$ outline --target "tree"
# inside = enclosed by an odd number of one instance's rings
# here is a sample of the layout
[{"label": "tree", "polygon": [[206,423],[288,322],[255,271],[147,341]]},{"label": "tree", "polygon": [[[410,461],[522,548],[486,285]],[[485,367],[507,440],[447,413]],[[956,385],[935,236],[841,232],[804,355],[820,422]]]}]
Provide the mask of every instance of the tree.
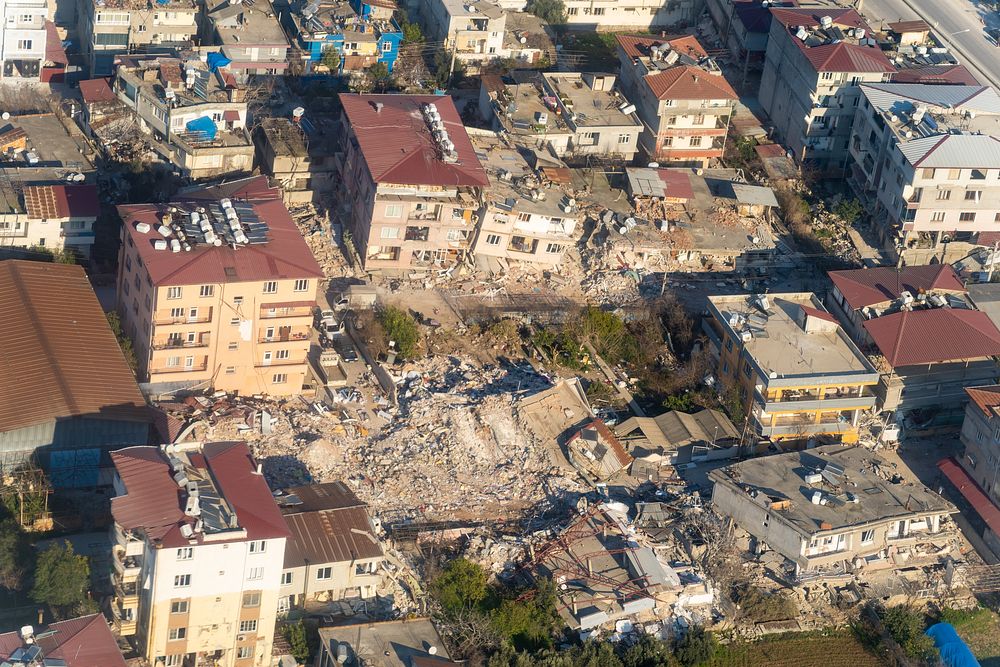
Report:
[{"label": "tree", "polygon": [[667,667],[671,665],[670,652],[668,646],[663,642],[647,634],[642,634],[636,643],[622,651],[621,660],[624,667]]},{"label": "tree", "polygon": [[72,546],[67,540],[61,544],[56,543],[40,553],[37,558],[33,586],[29,596],[36,602],[47,604],[57,616],[86,603],[90,580],[90,567],[87,557],[75,554]]},{"label": "tree", "polygon": [[124,357],[131,370],[135,373],[137,366],[137,360],[131,339],[122,329],[120,314],[116,311],[109,311],[106,315],[108,323],[118,342]]},{"label": "tree", "polygon": [[884,628],[910,658],[934,665],[937,652],[933,640],[924,633],[925,623],[923,615],[918,611],[905,606],[897,606],[877,611]]},{"label": "tree", "polygon": [[423,43],[425,39],[419,24],[410,22],[410,21],[404,19],[401,25],[401,29],[403,37],[402,43],[407,45]]},{"label": "tree", "polygon": [[713,635],[700,626],[691,626],[685,633],[675,639],[673,647],[674,654],[678,661],[685,667],[692,667],[706,663],[712,658],[716,651],[717,645]]},{"label": "tree", "polygon": [[845,199],[841,201],[834,207],[833,212],[848,225],[853,225],[861,216],[863,212],[863,207],[857,199],[853,198],[851,199]]},{"label": "tree", "polygon": [[530,0],[527,6],[527,11],[535,15],[550,24],[555,25],[566,24],[565,6],[562,0]]},{"label": "tree", "polygon": [[534,651],[551,647],[553,634],[561,623],[556,608],[557,598],[555,584],[548,578],[539,579],[531,595],[503,600],[498,608],[491,612],[493,623],[499,633],[510,641],[516,647]]},{"label": "tree", "polygon": [[301,664],[307,664],[310,657],[310,648],[308,640],[308,632],[303,620],[299,619],[296,623],[285,625],[284,630],[286,640],[289,642],[291,655]]},{"label": "tree", "polygon": [[396,307],[388,306],[379,313],[378,319],[389,341],[394,341],[396,350],[401,358],[405,360],[412,359],[417,356],[420,339],[419,329],[415,320],[410,314]]},{"label": "tree", "polygon": [[26,575],[28,571],[29,554],[22,530],[17,521],[8,519],[0,523],[0,586],[11,591],[21,590],[24,586]]},{"label": "tree", "polygon": [[388,87],[391,80],[391,74],[385,62],[377,62],[366,69],[366,75],[371,82],[374,89],[378,92],[384,93]]},{"label": "tree", "polygon": [[449,562],[441,574],[434,579],[431,585],[431,591],[447,615],[456,615],[464,610],[476,608],[485,600],[488,591],[487,584],[487,576],[484,570],[477,564],[464,558],[459,558]]},{"label": "tree", "polygon": [[333,44],[323,49],[319,63],[326,67],[332,72],[337,73],[340,69],[341,59],[341,55],[338,49]]}]

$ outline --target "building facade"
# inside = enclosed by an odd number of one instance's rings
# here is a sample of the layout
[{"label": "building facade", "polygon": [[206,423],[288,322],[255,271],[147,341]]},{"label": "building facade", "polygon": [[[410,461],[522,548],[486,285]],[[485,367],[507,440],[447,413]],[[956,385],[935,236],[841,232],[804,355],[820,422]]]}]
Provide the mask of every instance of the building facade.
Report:
[{"label": "building facade", "polygon": [[671,27],[694,23],[704,8],[704,2],[700,0],[682,0],[666,3],[656,0],[627,0],[623,2],[612,2],[608,0],[567,0],[565,4],[566,22],[573,30],[614,31],[634,29],[647,29]]},{"label": "building facade", "polygon": [[2,76],[4,80],[40,81],[43,66],[48,59],[47,52],[49,32],[47,28],[48,4],[46,0],[6,0],[3,4],[3,15],[4,27],[1,34],[0,53],[2,60]]},{"label": "building facade", "polygon": [[289,67],[289,41],[269,0],[255,3],[245,3],[240,0],[221,0],[209,6],[206,2],[202,27],[200,33],[204,44],[216,44],[237,79],[246,83],[253,75],[282,75]]},{"label": "building facade", "polygon": [[199,12],[199,6],[190,0],[171,0],[151,4],[145,1],[129,0],[87,0],[79,6],[77,32],[86,64],[92,77],[105,76],[113,73],[115,58],[126,53],[139,53],[190,47],[197,32],[196,18]]},{"label": "building facade", "polygon": [[628,97],[634,104],[644,127],[639,143],[643,154],[652,161],[681,166],[708,167],[710,160],[722,158],[729,125],[738,97],[717,66],[693,36],[670,40],[620,35],[617,39],[622,83]]},{"label": "building facade", "polygon": [[878,373],[815,295],[806,292],[753,297],[737,296],[709,296],[708,315],[703,322],[703,330],[708,337],[718,379],[724,390],[736,392],[757,437],[774,441],[786,441],[792,446],[811,440],[852,443],[858,440],[857,427],[861,413],[874,407]]},{"label": "building facade", "polygon": [[112,610],[119,632],[130,639],[139,654],[152,663],[167,666],[214,664],[221,667],[270,666],[287,529],[262,475],[243,442],[172,445],[168,448],[137,447],[116,451],[112,456],[117,473],[112,504]]},{"label": "building facade", "polygon": [[[324,275],[283,204],[279,190],[269,187],[264,176],[220,186],[189,191],[168,204],[144,204],[118,207],[124,223],[118,277],[118,306],[124,329],[133,339],[140,380],[152,390],[199,386],[246,394],[295,395],[301,392],[308,365],[307,361],[318,282]],[[177,232],[184,232],[190,251],[183,251]]]},{"label": "building facade", "polygon": [[[312,3],[302,9],[295,17],[299,41],[307,56],[307,72],[328,72],[334,74],[342,74],[362,71],[377,63],[383,63],[391,73],[395,64],[403,37],[401,29],[393,17],[394,4],[383,2],[372,3],[355,0],[348,2],[342,0],[335,2]],[[330,57],[331,51],[338,57]]]},{"label": "building facade", "polygon": [[823,172],[845,174],[849,164],[849,143],[855,110],[860,101],[860,84],[890,81],[896,70],[877,45],[872,30],[855,10],[836,8],[780,8],[771,10],[772,18],[759,95],[760,104],[776,129],[776,137],[799,161]]},{"label": "building facade", "polygon": [[497,4],[489,0],[477,0],[473,2],[464,2],[460,0],[422,0],[420,13],[424,34],[430,39],[444,42],[448,51],[454,51],[456,59],[469,63],[481,63],[507,57],[508,52],[504,47],[507,13]]},{"label": "building facade", "polygon": [[258,164],[263,172],[279,182],[286,203],[312,202],[316,195],[335,190],[336,162],[334,154],[336,147],[336,119],[328,117],[310,117],[304,124],[293,119],[272,117],[262,119],[254,136]]}]

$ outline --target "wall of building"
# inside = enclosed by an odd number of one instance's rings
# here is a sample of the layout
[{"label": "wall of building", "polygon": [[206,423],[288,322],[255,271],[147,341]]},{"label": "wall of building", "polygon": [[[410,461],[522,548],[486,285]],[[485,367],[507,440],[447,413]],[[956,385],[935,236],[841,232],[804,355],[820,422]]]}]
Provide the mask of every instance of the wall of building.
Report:
[{"label": "wall of building", "polygon": [[[333,600],[358,597],[365,599],[373,597],[380,577],[377,573],[382,557],[345,562],[317,563],[282,571],[292,576],[291,583],[281,585],[280,596],[289,600],[289,607],[300,607],[305,600],[314,600],[321,594],[326,594]],[[325,568],[330,568],[330,577],[326,577]]]},{"label": "wall of building", "polygon": [[975,403],[970,401],[966,407],[960,438],[964,447],[963,456],[958,460],[965,470],[996,503],[1000,504],[1000,419],[996,418],[991,419],[986,417]]},{"label": "wall of building", "polygon": [[513,261],[529,262],[546,266],[556,266],[561,263],[566,250],[573,242],[572,235],[578,221],[572,218],[563,218],[558,233],[547,217],[525,212],[528,220],[520,220],[518,211],[507,211],[489,207],[482,215],[482,220],[476,232],[472,248],[474,254],[502,258]]},{"label": "wall of building", "polygon": [[2,44],[1,48],[4,67],[0,72],[4,78],[38,81],[39,77],[38,72],[31,76],[23,76],[15,69],[11,70],[10,61],[29,61],[39,65],[39,74],[41,61],[45,59],[47,38],[45,23],[48,14],[47,3],[43,0],[7,0],[3,6],[3,19]]},{"label": "wall of building", "polygon": [[884,374],[876,390],[880,410],[898,410],[906,412],[919,408],[932,407],[942,410],[953,410],[964,405],[968,398],[963,388],[996,383],[1000,378],[1000,369],[992,359],[977,359],[919,366],[898,367],[891,374]]},{"label": "wall of building", "polygon": [[566,0],[565,5],[567,23],[571,29],[582,30],[612,31],[642,28],[674,26],[683,23],[694,23],[704,7],[704,0],[678,0],[666,3],[659,0],[627,0],[623,3],[610,0]]}]

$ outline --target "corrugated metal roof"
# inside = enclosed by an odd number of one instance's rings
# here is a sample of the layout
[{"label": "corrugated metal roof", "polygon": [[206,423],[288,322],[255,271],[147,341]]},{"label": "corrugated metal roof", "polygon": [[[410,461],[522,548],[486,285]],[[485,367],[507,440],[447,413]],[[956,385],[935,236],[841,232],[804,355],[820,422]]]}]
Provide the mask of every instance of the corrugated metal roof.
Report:
[{"label": "corrugated metal roof", "polygon": [[964,65],[958,64],[948,65],[931,65],[916,67],[910,67],[899,70],[893,77],[893,82],[909,82],[914,83],[980,85],[980,83]]},{"label": "corrugated metal roof", "polygon": [[83,269],[78,266],[14,260],[0,261],[0,337],[5,343],[0,367],[0,431],[9,431],[57,419],[77,416],[152,423],[152,414],[148,409]]},{"label": "corrugated metal roof", "polygon": [[742,183],[732,182],[732,188],[737,200],[741,203],[752,205],[762,205],[777,208],[779,204],[772,189],[767,187],[750,185]]},{"label": "corrugated metal roof", "polygon": [[994,533],[1000,533],[1000,510],[990,499],[987,495],[959,464],[952,457],[940,461],[937,466],[941,471],[955,486],[959,492],[969,503]]},{"label": "corrugated metal roof", "polygon": [[979,85],[940,85],[917,83],[873,83],[861,85],[862,92],[872,105],[881,110],[891,110],[900,102],[910,102],[914,105],[923,104],[951,110],[955,112],[970,111],[986,114],[1000,114],[1000,95],[992,88]]},{"label": "corrugated metal roof", "polygon": [[896,72],[895,68],[877,46],[861,46],[857,44],[842,41],[810,46],[792,34],[799,27],[816,28],[821,26],[821,17],[828,16],[833,19],[833,25],[839,28],[864,28],[869,35],[874,33],[856,10],[825,7],[815,8],[771,8],[772,17],[788,28],[790,39],[800,48],[817,72]]},{"label": "corrugated metal roof", "polygon": [[626,172],[632,196],[651,197],[664,197],[672,199],[690,200],[695,196],[688,171],[683,170],[661,169],[642,167],[627,167]]},{"label": "corrugated metal roof", "polygon": [[[346,118],[357,139],[363,157],[373,180],[378,183],[442,186],[488,186],[489,182],[450,96],[386,94],[382,95],[366,95],[346,94],[340,96]],[[430,129],[421,112],[421,105],[434,103],[458,155],[457,163],[446,162],[438,157],[438,151]]]},{"label": "corrugated metal roof", "polygon": [[646,35],[616,35],[616,40],[623,53],[632,58],[649,57],[651,53],[650,47],[668,45],[670,49],[697,59],[708,57],[707,53],[694,35],[688,35],[668,37],[657,37]]},{"label": "corrugated metal roof", "polygon": [[899,298],[902,291],[908,291],[915,296],[921,291],[940,290],[964,293],[966,288],[952,267],[946,263],[937,265],[909,266],[898,269],[894,267],[878,267],[865,269],[834,271],[828,273],[831,280],[854,310]]},{"label": "corrugated metal roof", "polygon": [[929,310],[904,311],[866,321],[864,325],[882,354],[893,367],[925,364],[978,358],[1000,355],[1000,332],[985,313],[972,310],[941,308]]},{"label": "corrugated metal roof", "polygon": [[359,507],[289,514],[284,517],[292,538],[287,542],[284,557],[284,568],[290,568],[327,563],[349,562],[360,559],[380,558],[383,552],[373,530],[366,508]]},{"label": "corrugated metal roof", "polygon": [[[44,630],[36,628],[36,644],[42,649],[45,659],[62,660],[65,667],[125,667],[126,663],[115,638],[111,632],[103,615],[98,613],[73,619],[52,623]],[[0,659],[8,659],[14,651],[25,646],[19,632],[0,633]],[[39,637],[43,632],[52,633]]]},{"label": "corrugated metal roof", "polygon": [[985,135],[957,134],[949,134],[915,139],[899,145],[901,152],[914,167],[927,168],[978,168],[982,169],[1000,168],[1000,139]]},{"label": "corrugated metal roof", "polygon": [[[266,177],[261,176],[214,187],[196,188],[179,193],[173,203],[125,205],[118,207],[127,235],[135,245],[155,286],[218,283],[219,284],[273,279],[322,278],[323,273],[281,199],[280,190],[269,187]],[[156,231],[163,215],[171,205],[224,198],[248,202],[260,219],[268,223],[267,243],[233,248],[227,245],[217,247],[202,243],[189,252],[174,253],[169,250],[154,250],[153,241],[163,238]],[[149,224],[153,230],[144,234],[135,228],[140,221]]]},{"label": "corrugated metal roof", "polygon": [[930,32],[930,27],[925,21],[917,19],[919,20],[907,20],[894,22],[888,24],[888,28],[895,33],[922,32]]},{"label": "corrugated metal roof", "polygon": [[100,212],[100,205],[96,185],[51,185],[29,186],[24,189],[24,198],[28,216],[32,220],[46,220],[68,218],[96,218]]},{"label": "corrugated metal roof", "polygon": [[110,86],[108,78],[93,79],[80,81],[79,86],[84,102],[88,104],[98,102],[110,102],[116,100],[117,98]]}]

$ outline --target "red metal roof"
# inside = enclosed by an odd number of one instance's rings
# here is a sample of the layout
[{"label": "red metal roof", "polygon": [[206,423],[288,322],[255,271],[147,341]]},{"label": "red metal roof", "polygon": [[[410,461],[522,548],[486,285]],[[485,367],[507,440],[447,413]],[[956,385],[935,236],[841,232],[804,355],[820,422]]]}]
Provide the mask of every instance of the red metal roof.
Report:
[{"label": "red metal roof", "polygon": [[[53,623],[46,628],[44,637],[41,629],[35,629],[37,645],[42,649],[44,657],[55,660],[62,660],[65,667],[125,667],[126,663],[103,615],[99,613]],[[0,633],[0,659],[8,659],[13,652],[26,646],[18,632]]]},{"label": "red metal roof", "polygon": [[[136,246],[154,284],[158,286],[257,281],[272,279],[321,278],[323,273],[281,199],[280,190],[270,187],[264,175],[215,187],[199,188],[179,194],[173,203],[124,205],[118,207],[128,236]],[[258,217],[269,225],[268,242],[235,248],[225,245],[217,247],[199,243],[192,251],[175,253],[165,250],[154,250],[153,241],[163,238],[155,231],[168,207],[175,204],[217,200],[224,197],[251,203]],[[135,229],[138,222],[147,222],[153,229],[148,234]]]},{"label": "red metal roof", "polygon": [[969,396],[971,401],[988,417],[993,417],[998,413],[997,408],[1000,408],[1000,385],[989,385],[991,386],[971,387],[964,388],[966,392]]},{"label": "red metal roof", "polygon": [[673,199],[680,199],[689,200],[694,198],[694,193],[689,174],[683,170],[657,169],[657,173],[663,183],[664,183],[666,196]]},{"label": "red metal roof", "polygon": [[919,20],[911,20],[899,21],[888,24],[888,28],[895,33],[918,32],[929,32],[931,28],[927,22],[917,19]]},{"label": "red metal roof", "polygon": [[46,31],[46,42],[45,59],[57,65],[67,65],[69,61],[55,25],[52,21],[46,21],[45,27]]},{"label": "red metal roof", "polygon": [[866,321],[864,325],[882,354],[893,367],[916,365],[1000,355],[1000,332],[985,313],[973,310],[945,308],[927,310],[904,311]]},{"label": "red metal roof", "polygon": [[240,121],[240,111],[233,109],[223,111],[223,120],[228,122],[229,121]]},{"label": "red metal roof", "polygon": [[952,458],[946,458],[938,462],[938,467],[941,471],[955,486],[959,492],[969,503],[993,532],[1000,534],[1000,511],[987,495],[958,463]]},{"label": "red metal roof", "polygon": [[915,297],[920,291],[943,290],[965,293],[966,289],[963,283],[952,267],[946,263],[934,265],[910,266],[899,269],[892,267],[880,267],[828,272],[829,277],[854,310],[899,298],[902,291],[908,291]]},{"label": "red metal roof", "polygon": [[[447,96],[386,94],[382,95],[363,95],[347,94],[340,96],[347,120],[356,137],[369,172],[374,182],[413,185],[487,187],[489,183],[486,173],[480,163],[451,97]],[[421,104],[435,104],[458,155],[457,163],[448,163],[439,158],[435,142],[421,112]],[[376,104],[382,104],[381,111],[377,111]]]},{"label": "red metal roof", "polygon": [[[111,508],[115,521],[126,530],[144,530],[149,540],[159,540],[165,548],[184,546],[190,543],[180,533],[180,526],[194,521],[183,512],[181,490],[175,482],[166,456],[158,447],[132,447],[111,452],[112,460],[127,492],[111,500]],[[198,468],[201,463],[209,469],[221,495],[235,511],[238,525],[246,531],[246,537],[227,541],[271,539],[290,536],[288,530],[262,475],[256,474],[256,466],[245,442],[206,443],[202,447],[203,461],[193,454],[189,457],[191,464]]]},{"label": "red metal roof", "polygon": [[83,269],[79,266],[15,260],[0,261],[0,337],[5,342],[0,369],[0,433],[73,416],[150,423],[152,417]]},{"label": "red metal roof", "polygon": [[84,102],[88,104],[99,102],[111,102],[117,99],[110,85],[108,78],[100,78],[96,79],[83,80],[79,82],[79,86],[82,96]]},{"label": "red metal roof", "polygon": [[802,51],[817,72],[895,72],[896,69],[877,46],[862,46],[844,41],[813,46],[808,45],[793,34],[798,27],[815,28],[821,25],[821,17],[828,16],[833,19],[833,26],[841,28],[864,28],[868,34],[873,34],[871,29],[855,9],[824,8],[771,8],[772,17],[786,27],[789,33],[789,37]]},{"label": "red metal roof", "polygon": [[100,212],[100,204],[96,185],[46,185],[25,187],[24,196],[28,217],[33,220],[43,220],[70,218],[96,218]]},{"label": "red metal roof", "polygon": [[786,150],[782,145],[775,143],[770,144],[764,144],[755,146],[755,151],[762,159],[769,158],[775,158],[786,157]]},{"label": "red metal roof", "polygon": [[981,84],[965,66],[960,64],[953,65],[929,65],[921,67],[912,67],[899,70],[892,78],[892,82],[898,83],[954,84],[959,85],[970,85],[977,86]]},{"label": "red metal roof", "polygon": [[619,46],[626,55],[633,58],[646,57],[651,55],[650,47],[668,45],[670,49],[687,55],[693,58],[698,59],[707,57],[707,53],[694,35],[690,35],[671,37],[655,37],[647,35],[617,35],[616,39]]},{"label": "red metal roof", "polygon": [[720,75],[712,74],[698,67],[692,66],[678,66],[656,74],[645,76],[644,80],[646,84],[658,99],[706,100],[713,99],[738,99],[738,95],[728,82]]},{"label": "red metal roof", "polygon": [[800,304],[799,306],[803,313],[808,316],[839,324],[838,320],[833,315],[828,312]]}]

